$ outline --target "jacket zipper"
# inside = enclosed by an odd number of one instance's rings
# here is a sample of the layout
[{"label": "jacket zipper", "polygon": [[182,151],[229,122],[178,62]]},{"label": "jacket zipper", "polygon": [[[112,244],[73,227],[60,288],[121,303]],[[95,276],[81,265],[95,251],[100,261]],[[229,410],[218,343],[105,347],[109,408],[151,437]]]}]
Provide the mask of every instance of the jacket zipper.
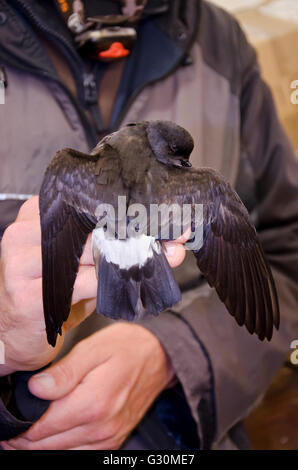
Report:
[{"label": "jacket zipper", "polygon": [[[77,54],[72,44],[67,41],[64,36],[52,30],[42,23],[33,11],[31,7],[23,2],[23,0],[13,0],[13,2],[19,6],[30,20],[32,21],[37,28],[45,34],[55,39],[59,46],[64,45],[64,51],[75,75],[76,79],[84,68],[84,63]],[[83,72],[83,80],[79,84],[83,90],[84,102],[87,104],[97,104],[97,88],[94,74]],[[85,131],[86,133],[86,121],[92,130],[93,135],[97,126],[92,126],[90,122],[82,112],[79,106],[75,101],[72,95],[60,80],[59,80],[44,73],[42,75],[54,80],[59,83],[75,105],[78,112],[81,118],[84,116],[83,122]],[[128,101],[112,129],[107,129],[107,132],[117,129],[131,105],[136,98],[147,85],[147,84],[135,92]],[[90,134],[90,128],[87,133]],[[94,145],[98,142],[95,140]]]}]

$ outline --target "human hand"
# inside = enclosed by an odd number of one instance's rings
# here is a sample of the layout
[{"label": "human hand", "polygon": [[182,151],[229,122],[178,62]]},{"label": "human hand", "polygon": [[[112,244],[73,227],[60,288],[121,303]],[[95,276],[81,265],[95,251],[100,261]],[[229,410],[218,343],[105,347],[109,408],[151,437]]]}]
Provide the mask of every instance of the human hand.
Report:
[{"label": "human hand", "polygon": [[[78,324],[94,311],[96,305],[97,283],[89,235],[81,260],[74,288],[71,313],[67,321],[63,326],[63,335],[58,337],[55,349],[47,343],[43,313],[42,292],[41,234],[38,201],[38,197],[33,197],[22,206],[15,222],[5,231],[1,245],[0,272],[0,338],[5,346],[6,365],[0,365],[0,375],[6,375],[18,370],[36,370],[52,361],[62,346],[65,332]],[[178,265],[184,260],[185,252],[182,244],[188,239],[183,236],[175,242],[169,242],[165,244],[167,258],[172,268]]]},{"label": "human hand", "polygon": [[73,306],[69,320],[63,327],[63,336],[58,338],[55,349],[47,343],[43,313],[42,292],[41,234],[38,201],[38,197],[33,197],[22,206],[15,222],[4,232],[1,247],[0,270],[0,338],[5,346],[5,365],[0,365],[0,375],[6,375],[18,370],[35,370],[49,363],[55,357],[62,345],[65,331],[76,325],[95,309],[95,295],[94,288],[96,278],[89,239],[81,259],[79,271],[74,289]]},{"label": "human hand", "polygon": [[174,373],[164,350],[157,338],[147,329],[137,324],[120,322],[109,326],[77,344],[68,355],[55,365],[40,374],[33,376],[29,382],[30,392],[43,399],[53,400],[49,408],[39,421],[20,437],[1,443],[5,450],[22,449],[26,450],[79,449],[119,449],[123,443],[142,418],[157,396],[172,380]]}]

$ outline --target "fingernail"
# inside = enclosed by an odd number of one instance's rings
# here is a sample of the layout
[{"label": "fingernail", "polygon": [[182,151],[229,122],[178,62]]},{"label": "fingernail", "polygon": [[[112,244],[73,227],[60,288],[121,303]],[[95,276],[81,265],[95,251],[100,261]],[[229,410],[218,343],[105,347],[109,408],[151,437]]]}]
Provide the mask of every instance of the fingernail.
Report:
[{"label": "fingernail", "polygon": [[39,388],[40,385],[44,390],[49,390],[49,391],[55,388],[56,386],[55,380],[54,379],[52,375],[45,373],[43,373],[33,376],[31,380],[35,382]]},{"label": "fingernail", "polygon": [[166,256],[171,257],[175,255],[176,248],[175,244],[165,244],[164,247],[165,248],[165,252]]}]

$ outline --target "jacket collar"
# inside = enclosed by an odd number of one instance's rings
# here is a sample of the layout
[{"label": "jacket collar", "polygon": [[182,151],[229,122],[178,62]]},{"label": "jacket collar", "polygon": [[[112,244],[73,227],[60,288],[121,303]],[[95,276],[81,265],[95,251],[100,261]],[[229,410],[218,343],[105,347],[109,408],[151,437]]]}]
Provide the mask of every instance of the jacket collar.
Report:
[{"label": "jacket collar", "polygon": [[190,49],[198,34],[201,6],[201,0],[171,0],[169,12],[154,19],[149,18],[140,22],[138,32],[138,41],[127,62],[118,94],[115,104],[112,117],[112,128],[116,129],[130,103],[137,94],[146,86],[166,77],[182,64],[185,60]]},{"label": "jacket collar", "polygon": [[[130,57],[127,61],[120,87],[115,104],[112,117],[112,125],[113,129],[117,128],[117,124],[125,112],[126,107],[129,107],[130,102],[137,93],[146,86],[155,82],[165,77],[171,73],[181,65],[194,41],[198,30],[199,14],[199,3],[192,0],[182,2],[188,9],[188,3],[193,14],[189,18],[191,22],[184,24],[172,9],[167,16],[153,20],[149,19],[144,21],[139,25],[138,36],[138,40],[134,48]],[[197,3],[197,8],[192,7]]]},{"label": "jacket collar", "polygon": [[[58,13],[52,0],[46,0],[42,2],[34,0],[0,0],[0,10],[3,14],[4,21],[0,25],[0,59],[22,68],[26,67],[37,70],[45,70],[50,73],[54,73],[53,68],[45,56],[44,50],[40,45],[34,32],[31,27],[32,23],[31,14],[38,19],[43,28],[44,25],[62,35],[71,43],[72,39],[70,34],[62,20],[57,20]],[[178,54],[182,57],[186,52],[195,36],[198,26],[198,18],[201,0],[170,0],[170,7],[168,13],[145,20],[154,24],[154,32],[159,31],[159,36],[164,38],[157,52],[162,63],[164,55],[169,55],[169,48],[172,43],[175,60]],[[142,40],[147,43],[141,46],[142,54],[147,49],[146,56],[151,58],[155,66],[157,54],[150,54],[151,42],[156,43],[150,32],[142,35]],[[114,10],[118,2],[114,0],[110,4]],[[149,0],[148,7],[155,4],[156,0]],[[168,66],[172,65],[166,60]]]}]

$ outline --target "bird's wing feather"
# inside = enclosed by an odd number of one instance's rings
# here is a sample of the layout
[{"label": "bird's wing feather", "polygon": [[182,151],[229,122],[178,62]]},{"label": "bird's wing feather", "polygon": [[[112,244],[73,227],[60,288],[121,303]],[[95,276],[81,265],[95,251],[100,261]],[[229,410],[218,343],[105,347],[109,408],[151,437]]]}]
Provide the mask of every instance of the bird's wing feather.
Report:
[{"label": "bird's wing feather", "polygon": [[162,195],[159,183],[152,189],[152,202],[163,202],[169,204],[203,204],[203,245],[198,251],[194,251],[198,266],[210,285],[215,288],[220,298],[225,304],[230,314],[234,316],[239,325],[245,325],[250,333],[257,333],[260,339],[271,339],[274,326],[279,328],[279,308],[276,290],[270,267],[266,260],[255,229],[250,220],[249,214],[241,200],[234,190],[213,170],[207,168],[198,170],[176,170],[169,172],[168,186],[166,196]]},{"label": "bird's wing feather", "polygon": [[[57,334],[61,334],[62,323],[67,320],[70,311],[73,288],[79,266],[80,258],[89,233],[95,228],[96,222],[95,213],[97,205],[101,202],[99,196],[101,183],[97,184],[98,172],[95,171],[99,156],[92,156],[70,149],[63,149],[56,154],[46,171],[40,191],[40,209],[42,240],[43,290],[44,313],[49,344],[55,345]],[[105,179],[101,172],[101,180]]]}]

